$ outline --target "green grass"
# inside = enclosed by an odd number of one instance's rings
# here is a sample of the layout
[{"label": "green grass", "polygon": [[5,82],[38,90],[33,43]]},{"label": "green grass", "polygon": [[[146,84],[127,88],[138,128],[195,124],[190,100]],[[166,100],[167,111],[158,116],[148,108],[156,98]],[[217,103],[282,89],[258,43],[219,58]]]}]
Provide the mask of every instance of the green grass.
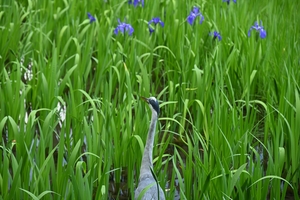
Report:
[{"label": "green grass", "polygon": [[[155,96],[160,100],[161,110],[154,150],[154,170],[162,188],[166,188],[166,199],[220,199],[285,199],[289,197],[299,200],[300,176],[299,166],[300,160],[300,70],[300,31],[298,10],[300,1],[239,1],[228,5],[220,0],[208,1],[161,1],[145,2],[145,7],[128,5],[127,1],[91,1],[79,2],[70,0],[58,1],[20,1],[2,0],[0,6],[0,127],[2,134],[0,141],[0,199],[110,199],[133,198],[138,176],[150,118],[150,109],[138,96]],[[193,27],[185,21],[193,5],[198,5],[205,19],[201,25],[197,21]],[[134,29],[133,35],[114,35],[113,30],[118,24],[118,19],[132,25]],[[260,39],[254,30],[248,38],[248,31],[255,21],[262,22],[267,34],[265,39]],[[149,35],[147,22],[154,17],[160,17],[165,24],[164,28],[157,25],[154,33]],[[222,41],[215,40],[208,34],[216,30],[221,33]],[[26,79],[24,75],[32,64],[32,79]],[[93,24],[89,22],[87,11],[97,18]],[[65,105],[66,112],[65,119],[60,116]]]}]

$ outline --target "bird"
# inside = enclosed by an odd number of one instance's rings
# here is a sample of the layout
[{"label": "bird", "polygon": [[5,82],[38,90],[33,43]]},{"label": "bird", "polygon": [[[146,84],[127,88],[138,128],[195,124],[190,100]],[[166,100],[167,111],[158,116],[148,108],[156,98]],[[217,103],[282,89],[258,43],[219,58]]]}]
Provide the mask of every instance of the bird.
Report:
[{"label": "bird", "polygon": [[145,146],[140,169],[140,173],[138,186],[135,191],[135,200],[139,199],[140,198],[140,194],[144,192],[144,188],[146,191],[141,199],[144,200],[165,200],[165,196],[163,191],[162,189],[156,181],[152,173],[153,164],[152,157],[153,148],[155,132],[157,122],[159,113],[160,112],[158,100],[154,97],[144,98],[146,97],[141,97],[143,100],[147,102],[152,112],[152,115],[149,129],[146,144]]}]

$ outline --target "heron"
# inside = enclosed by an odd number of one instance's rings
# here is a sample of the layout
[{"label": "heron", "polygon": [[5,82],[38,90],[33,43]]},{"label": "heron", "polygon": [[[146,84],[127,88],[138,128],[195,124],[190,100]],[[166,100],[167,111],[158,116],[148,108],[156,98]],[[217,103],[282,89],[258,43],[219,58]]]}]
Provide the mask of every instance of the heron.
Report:
[{"label": "heron", "polygon": [[150,108],[152,112],[152,115],[149,129],[146,144],[145,146],[140,169],[140,173],[138,186],[135,191],[135,199],[137,200],[139,198],[140,194],[144,192],[145,189],[146,191],[141,199],[144,200],[165,200],[165,198],[164,193],[162,189],[156,181],[152,173],[153,164],[152,157],[153,148],[154,140],[156,125],[158,119],[159,111],[159,104],[156,98],[154,97],[144,98],[146,97],[141,97],[142,99],[148,103]]}]

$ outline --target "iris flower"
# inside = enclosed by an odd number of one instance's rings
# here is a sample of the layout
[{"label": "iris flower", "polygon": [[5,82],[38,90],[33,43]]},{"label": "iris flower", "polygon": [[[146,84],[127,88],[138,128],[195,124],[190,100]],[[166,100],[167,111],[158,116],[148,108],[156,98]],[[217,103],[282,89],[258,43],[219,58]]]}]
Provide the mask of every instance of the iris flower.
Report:
[{"label": "iris flower", "polygon": [[220,34],[221,33],[219,33],[216,31],[212,32],[214,33],[210,33],[211,36],[212,34],[214,39],[218,38],[218,39],[220,42],[222,38]]},{"label": "iris flower", "polygon": [[265,30],[262,25],[262,22],[260,23],[261,25],[259,25],[256,21],[253,26],[252,25],[248,32],[248,37],[250,37],[251,33],[251,32],[254,28],[258,33],[259,31],[259,35],[263,40],[267,35],[267,34]]},{"label": "iris flower", "polygon": [[138,4],[139,4],[143,5],[141,6],[144,7],[144,0],[129,0],[129,2],[127,3],[132,4],[132,2],[135,8]]},{"label": "iris flower", "polygon": [[[225,1],[228,5],[230,2],[230,0],[223,0],[224,3]],[[236,3],[236,0],[233,0],[234,3]]]},{"label": "iris flower", "polygon": [[204,19],[204,17],[201,13],[199,8],[195,6],[194,6],[192,10],[187,18],[187,22],[191,25],[193,25],[194,22],[198,15],[200,18],[200,23],[201,25]]},{"label": "iris flower", "polygon": [[96,19],[89,13],[87,13],[88,17],[90,21],[90,23],[94,22]]},{"label": "iris flower", "polygon": [[124,35],[126,31],[127,33],[128,31],[128,35],[132,35],[132,34],[134,31],[133,27],[129,24],[127,24],[123,22],[121,22],[118,18],[118,21],[119,25],[115,28],[114,32],[116,35],[120,32],[122,32]]},{"label": "iris flower", "polygon": [[153,30],[155,29],[151,28],[151,24],[154,23],[154,25],[157,25],[159,23],[163,28],[164,26],[164,22],[161,21],[159,17],[155,17],[148,22],[148,26],[150,34],[155,31]]}]

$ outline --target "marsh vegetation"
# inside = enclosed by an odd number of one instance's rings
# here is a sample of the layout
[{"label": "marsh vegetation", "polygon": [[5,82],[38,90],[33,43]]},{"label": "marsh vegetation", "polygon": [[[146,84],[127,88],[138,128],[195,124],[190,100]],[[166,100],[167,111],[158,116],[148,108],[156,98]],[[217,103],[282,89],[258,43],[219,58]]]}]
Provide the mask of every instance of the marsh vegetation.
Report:
[{"label": "marsh vegetation", "polygon": [[138,180],[141,160],[151,114],[144,102],[140,101],[140,96],[155,96],[160,102],[160,113],[153,154],[154,170],[161,185],[165,190],[166,199],[299,199],[300,181],[300,86],[300,16],[298,12],[300,1],[234,1],[225,2],[221,0],[205,1],[177,1],[165,0],[140,3],[124,1],[73,1],[1,0],[0,7],[0,130],[0,199],[133,199]]}]

